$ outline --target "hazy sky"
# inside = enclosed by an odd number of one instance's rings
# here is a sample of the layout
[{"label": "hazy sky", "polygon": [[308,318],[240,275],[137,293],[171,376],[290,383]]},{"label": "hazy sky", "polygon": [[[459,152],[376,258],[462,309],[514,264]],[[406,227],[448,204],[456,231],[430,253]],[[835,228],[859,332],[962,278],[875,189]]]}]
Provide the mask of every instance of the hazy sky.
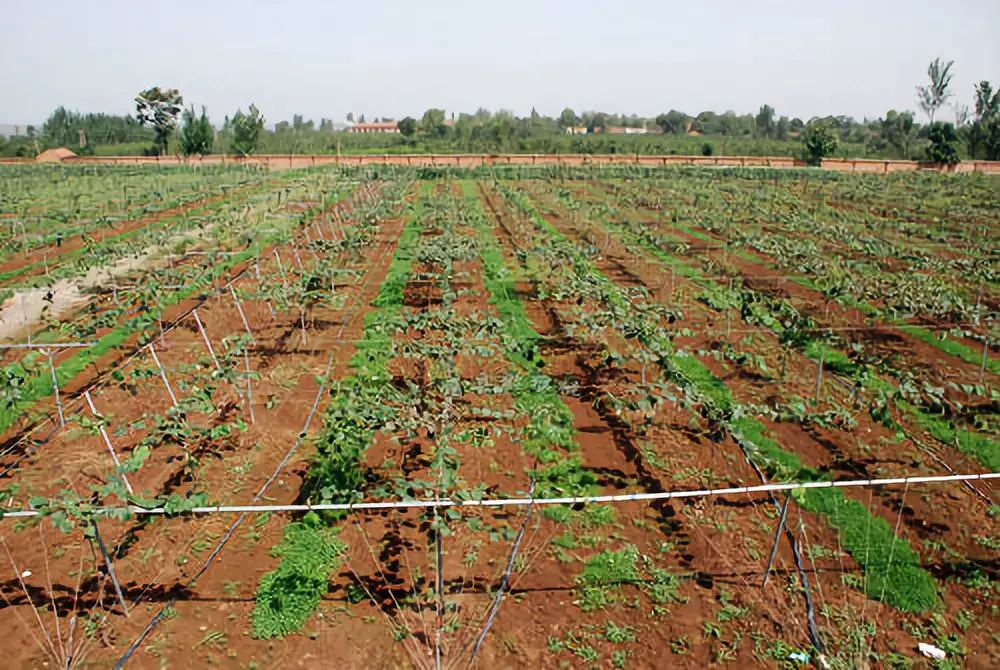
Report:
[{"label": "hazy sky", "polygon": [[915,109],[914,85],[923,82],[928,61],[936,56],[956,60],[953,86],[958,98],[971,105],[973,82],[988,78],[1000,85],[1000,0],[839,0],[832,2],[765,0],[604,1],[482,0],[367,1],[305,0],[177,0],[159,3],[136,0],[0,0],[0,122],[38,123],[59,104],[86,112],[131,113],[134,93],[153,84],[179,88],[187,102],[207,106],[214,120],[254,101],[271,123],[301,112],[308,118],[343,118],[348,111],[374,116],[418,116],[429,106],[472,112],[479,106],[556,114],[564,107],[651,115],[674,108],[693,113],[704,110],[749,112],[768,102],[781,114],[805,118],[819,114],[882,115],[888,108]]}]

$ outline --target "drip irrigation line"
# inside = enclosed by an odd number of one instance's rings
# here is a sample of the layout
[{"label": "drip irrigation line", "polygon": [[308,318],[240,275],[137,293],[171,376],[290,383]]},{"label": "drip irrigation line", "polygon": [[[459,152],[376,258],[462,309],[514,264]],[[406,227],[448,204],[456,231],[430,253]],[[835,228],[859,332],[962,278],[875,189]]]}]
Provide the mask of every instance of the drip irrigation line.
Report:
[{"label": "drip irrigation line", "polygon": [[96,346],[99,342],[71,342],[61,343],[57,342],[53,343],[37,342],[33,343],[30,342],[26,343],[0,343],[0,349],[57,349],[80,348],[87,348]]},{"label": "drip irrigation line", "polygon": [[[213,285],[210,292],[202,292],[194,298],[197,304],[179,314],[161,330],[157,337],[164,335],[177,329],[184,320],[190,316],[193,311],[230,288],[234,284],[248,274],[254,264],[248,263],[244,269],[233,275],[223,284],[217,287]],[[138,345],[116,365],[98,376],[87,386],[72,394],[79,397],[85,392],[94,391],[106,381],[114,371],[127,367],[131,362],[145,351],[149,343]],[[18,467],[21,462],[50,441],[63,426],[56,426],[27,450],[13,463],[5,468],[0,473],[0,478],[4,477],[10,472]],[[25,441],[29,439],[32,433],[40,427],[51,421],[53,417],[49,416],[34,425],[26,428],[26,432],[16,442],[6,449],[7,454]],[[79,410],[83,409],[85,404],[82,400],[79,404]]]},{"label": "drip irrigation line", "polygon": [[[492,499],[454,499],[337,503],[257,505],[253,502],[243,505],[197,506],[176,516],[215,514],[255,514],[290,512],[331,511],[367,511],[393,509],[464,508],[493,508],[497,507],[599,504],[655,501],[673,499],[716,497],[808,489],[845,488],[860,488],[1000,479],[1000,472],[987,473],[846,480],[792,482],[709,489],[679,490],[648,493],[542,498],[527,497]],[[167,515],[164,507],[146,508],[132,505],[94,508],[94,514],[105,515],[125,511],[138,515]],[[34,510],[3,511],[2,518],[19,518],[40,516],[41,512]]]},{"label": "drip irrigation line", "polygon": [[[328,358],[328,362],[312,406],[302,429],[292,446],[254,496],[253,501],[260,500],[297,451],[308,431],[318,408],[320,401],[325,394],[328,376],[332,369],[335,357],[332,351]],[[141,633],[114,665],[115,670],[121,669],[158,624],[165,616],[167,611],[177,602],[180,596],[174,596],[151,618]],[[206,572],[250,513],[244,511],[230,526],[219,542],[197,571],[187,582],[186,589],[190,589],[201,575]]]},{"label": "drip irrigation line", "polygon": [[[526,511],[516,537],[499,587],[482,630],[476,640],[470,657],[469,666],[473,665],[483,642],[489,633],[499,609],[506,591],[509,587],[511,576],[527,525],[530,519],[533,506],[529,505]],[[533,497],[536,481],[532,477],[528,493],[529,497]]]}]

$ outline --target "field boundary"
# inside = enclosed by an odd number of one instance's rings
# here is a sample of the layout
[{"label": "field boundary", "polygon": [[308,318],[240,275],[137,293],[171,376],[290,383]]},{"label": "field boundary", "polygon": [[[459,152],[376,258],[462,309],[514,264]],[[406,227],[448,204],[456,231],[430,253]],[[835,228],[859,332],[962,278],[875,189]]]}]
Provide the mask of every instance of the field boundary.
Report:
[{"label": "field boundary", "polygon": [[[500,165],[533,166],[591,166],[630,165],[648,167],[690,166],[725,167],[760,167],[782,169],[792,169],[808,167],[802,159],[784,156],[709,156],[610,154],[366,154],[344,155],[308,154],[265,154],[250,156],[215,154],[204,156],[129,156],[79,157],[63,162],[72,164],[175,165],[259,165],[274,169],[289,169],[323,165],[395,165],[421,167],[474,167]],[[936,172],[1000,174],[1000,161],[964,161],[953,166],[942,166],[934,163],[918,161],[854,158],[831,158],[822,160],[822,169],[840,172],[882,174],[923,170]],[[32,158],[0,159],[0,164],[35,164]]]}]

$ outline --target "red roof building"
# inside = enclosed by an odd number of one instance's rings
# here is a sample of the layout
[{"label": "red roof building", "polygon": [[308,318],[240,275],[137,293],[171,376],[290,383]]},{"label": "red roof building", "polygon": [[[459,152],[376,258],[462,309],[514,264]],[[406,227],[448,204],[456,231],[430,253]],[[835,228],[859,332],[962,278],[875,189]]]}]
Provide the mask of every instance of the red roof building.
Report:
[{"label": "red roof building", "polygon": [[347,131],[351,133],[400,133],[397,122],[393,121],[390,122],[357,123],[349,127]]}]

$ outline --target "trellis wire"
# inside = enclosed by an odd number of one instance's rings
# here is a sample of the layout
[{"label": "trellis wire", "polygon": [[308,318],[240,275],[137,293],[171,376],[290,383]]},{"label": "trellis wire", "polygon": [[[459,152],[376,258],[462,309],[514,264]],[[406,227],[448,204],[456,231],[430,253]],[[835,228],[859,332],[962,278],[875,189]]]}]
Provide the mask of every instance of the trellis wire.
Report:
[{"label": "trellis wire", "polygon": [[[525,497],[519,498],[455,500],[451,499],[429,500],[270,505],[226,505],[193,507],[182,515],[198,515],[220,513],[240,514],[323,511],[354,511],[400,509],[452,508],[484,508],[535,505],[564,505],[636,502],[686,498],[695,498],[809,489],[844,488],[923,484],[1000,479],[1000,472],[970,474],[918,476],[870,479],[793,482],[708,489],[683,490],[646,493],[540,498]],[[146,508],[135,506],[95,508],[94,513],[100,515],[126,510],[137,515],[161,515],[167,513],[164,507]],[[3,511],[3,518],[18,518],[40,516],[40,512],[36,510]]]}]

